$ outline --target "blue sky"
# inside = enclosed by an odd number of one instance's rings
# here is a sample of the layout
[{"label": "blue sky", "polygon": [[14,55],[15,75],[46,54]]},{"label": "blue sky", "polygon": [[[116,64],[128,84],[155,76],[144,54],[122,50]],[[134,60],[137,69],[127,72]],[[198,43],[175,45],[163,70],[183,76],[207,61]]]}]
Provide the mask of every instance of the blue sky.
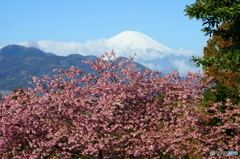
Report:
[{"label": "blue sky", "polygon": [[184,10],[186,5],[189,5],[195,2],[195,0],[0,0],[0,46],[4,46],[10,44],[31,41],[35,41],[48,40],[58,42],[68,42],[85,43],[89,40],[108,39],[124,31],[138,31],[150,37],[164,45],[172,49],[177,50],[183,48],[199,54],[205,45],[208,38],[199,30],[203,27],[201,21],[191,20],[185,16]]}]

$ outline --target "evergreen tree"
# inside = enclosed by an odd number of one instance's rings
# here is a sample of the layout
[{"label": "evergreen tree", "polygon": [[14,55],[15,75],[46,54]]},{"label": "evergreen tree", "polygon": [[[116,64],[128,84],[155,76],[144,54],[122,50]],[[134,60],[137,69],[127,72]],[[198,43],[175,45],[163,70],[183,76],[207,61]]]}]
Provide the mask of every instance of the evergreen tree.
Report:
[{"label": "evergreen tree", "polygon": [[201,58],[193,56],[192,62],[193,60],[197,66],[202,65],[204,70],[208,76],[214,78],[214,82],[216,85],[214,88],[218,91],[215,93],[210,93],[216,101],[224,101],[229,97],[234,103],[238,103],[240,100],[239,96],[240,92],[240,31],[240,1],[238,0],[198,0],[193,5],[187,5],[185,11],[187,16],[191,18],[195,18],[203,21],[203,26],[207,26],[201,30],[206,33],[206,35],[211,35],[212,39],[208,40],[207,45],[204,49],[204,56]]}]

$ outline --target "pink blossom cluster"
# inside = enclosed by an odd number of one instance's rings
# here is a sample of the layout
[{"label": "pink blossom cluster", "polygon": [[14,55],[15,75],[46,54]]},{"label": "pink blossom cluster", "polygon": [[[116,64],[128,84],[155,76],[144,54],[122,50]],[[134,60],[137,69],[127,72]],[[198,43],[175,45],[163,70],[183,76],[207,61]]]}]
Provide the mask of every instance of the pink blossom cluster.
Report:
[{"label": "pink blossom cluster", "polygon": [[[228,100],[225,105],[218,102],[207,108],[202,106],[202,93],[208,86],[209,81],[200,80],[202,75],[198,73],[188,73],[185,78],[181,79],[176,71],[163,77],[161,72],[148,70],[142,73],[135,66],[131,58],[117,63],[117,58],[111,61],[103,60],[106,56],[109,60],[116,55],[113,51],[111,54],[106,54],[100,57],[94,62],[85,61],[95,69],[95,73],[85,73],[75,66],[68,69],[56,69],[60,73],[54,77],[45,76],[41,79],[36,77],[32,77],[35,88],[22,89],[5,96],[0,103],[0,158],[107,158],[159,158],[163,157],[178,158],[218,158],[227,156],[210,156],[210,150],[224,150],[235,151],[240,150],[240,136],[239,121],[240,107],[234,105]],[[224,111],[220,111],[223,106],[227,107]]]}]

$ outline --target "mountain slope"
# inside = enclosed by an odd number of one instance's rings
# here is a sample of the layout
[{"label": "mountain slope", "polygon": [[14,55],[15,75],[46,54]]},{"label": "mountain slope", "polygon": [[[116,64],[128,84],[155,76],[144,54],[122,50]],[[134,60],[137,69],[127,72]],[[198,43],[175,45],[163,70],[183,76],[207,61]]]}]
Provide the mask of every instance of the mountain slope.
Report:
[{"label": "mountain slope", "polygon": [[[91,55],[87,56],[83,56],[79,54],[72,54],[66,57],[62,56],[57,56],[53,54],[48,55],[48,54],[36,48],[30,47],[25,47],[18,45],[10,45],[0,49],[0,90],[12,90],[19,87],[28,87],[32,86],[28,84],[27,81],[31,81],[30,75],[35,76],[41,77],[46,74],[51,76],[54,74],[53,69],[60,68],[68,69],[72,66],[76,66],[80,68],[85,72],[92,72],[94,71],[91,66],[81,61],[90,61],[94,62],[97,57]],[[136,65],[143,70],[145,67],[139,64]]]},{"label": "mountain slope", "polygon": [[0,50],[0,56],[7,57],[20,57],[18,56],[25,57],[47,57],[47,54],[39,49],[32,47],[26,47],[18,45],[8,45],[6,46],[1,49]]},{"label": "mountain slope", "polygon": [[17,45],[8,45],[6,46],[1,49],[0,50],[0,56],[8,57],[19,56],[17,55],[22,52],[27,48],[23,46],[14,47]]}]

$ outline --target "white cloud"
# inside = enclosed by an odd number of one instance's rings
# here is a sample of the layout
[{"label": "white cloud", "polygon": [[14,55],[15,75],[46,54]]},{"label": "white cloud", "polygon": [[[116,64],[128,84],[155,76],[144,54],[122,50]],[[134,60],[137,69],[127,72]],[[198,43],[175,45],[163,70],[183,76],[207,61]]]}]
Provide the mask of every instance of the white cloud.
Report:
[{"label": "white cloud", "polygon": [[147,50],[135,49],[131,49],[131,47],[120,48],[118,47],[113,47],[108,49],[114,49],[114,50],[117,54],[119,56],[127,57],[132,56],[136,53],[135,61],[136,60],[140,60],[147,61],[157,59],[163,59],[165,56],[166,55],[156,50]]},{"label": "white cloud", "polygon": [[[70,54],[78,53],[82,55],[91,55],[100,56],[106,52],[110,52],[113,50],[115,51],[117,56],[121,56],[126,57],[133,56],[135,52],[137,55],[135,59],[137,60],[150,61],[148,60],[162,59],[166,56],[165,54],[155,50],[151,50],[133,49],[132,50],[130,46],[126,46],[125,48],[121,48],[112,46],[109,46],[106,39],[101,39],[97,40],[88,41],[84,44],[75,42],[56,42],[48,40],[43,40],[38,42],[30,40],[26,42],[21,42],[17,44],[29,47],[36,47],[46,52],[50,52],[60,56],[66,56]],[[189,50],[184,50],[184,48],[181,48],[176,52],[182,55],[189,56],[193,55],[197,56],[202,54],[199,54]]]},{"label": "white cloud", "polygon": [[96,40],[88,41],[84,44],[73,42],[56,42],[47,40],[37,41],[39,42],[32,41],[17,43],[21,45],[29,47],[31,46],[36,47],[46,52],[51,52],[57,55],[62,56],[66,56],[70,54],[78,53],[82,55],[91,55],[100,56],[104,54],[105,51],[110,53],[113,49],[116,53],[116,57],[122,56],[128,58],[136,53],[135,60],[143,65],[148,67],[149,69],[161,71],[164,73],[171,72],[170,68],[178,70],[181,76],[185,76],[187,72],[197,72],[202,69],[194,67],[192,63],[188,62],[191,55],[200,56],[202,55],[193,52],[189,50],[185,50],[182,48],[176,52],[184,56],[175,57],[174,55],[167,56],[167,54],[162,53],[155,50],[147,50],[135,49],[133,50],[129,47],[121,48],[111,48],[107,43],[107,39],[100,39]]},{"label": "white cloud", "polygon": [[135,61],[143,65],[148,67],[149,69],[154,70],[162,71],[164,74],[172,72],[172,70],[177,70],[182,77],[186,75],[188,73],[186,72],[191,72],[196,73],[200,71],[202,74],[202,68],[198,68],[194,66],[193,67],[193,63],[191,63],[183,59],[176,59],[169,61],[165,61],[164,59],[162,60],[158,60],[140,61]]},{"label": "white cloud", "polygon": [[148,68],[152,70],[156,70],[160,71],[164,69],[164,66],[162,66],[159,64],[150,63],[152,62],[150,61],[148,62],[138,62],[141,64],[148,67]]},{"label": "white cloud", "polygon": [[200,67],[198,68],[194,66],[189,63],[187,63],[183,60],[173,60],[175,61],[171,61],[171,62],[174,66],[178,68],[177,70],[178,70],[181,76],[185,76],[187,72],[191,72],[196,73],[200,71],[201,74],[202,72],[202,68]]},{"label": "white cloud", "polygon": [[155,50],[148,50],[134,49],[134,50],[129,47],[121,48],[115,47],[111,47],[107,44],[107,40],[105,39],[101,39],[97,40],[87,41],[85,44],[73,42],[56,42],[48,40],[44,40],[36,42],[31,40],[27,42],[21,42],[17,44],[29,47],[36,47],[46,52],[50,52],[60,56],[66,56],[70,54],[78,53],[82,55],[91,55],[100,56],[104,54],[106,52],[111,52],[113,49],[116,53],[117,58],[118,57],[120,56],[129,58],[127,57],[133,56],[135,52],[137,55],[135,59],[140,60],[147,61],[155,59],[163,59],[166,55]]},{"label": "white cloud", "polygon": [[32,41],[17,43],[20,45],[26,46],[29,47],[36,47],[46,52],[50,52],[60,56],[66,56],[70,54],[78,53],[82,55],[92,55],[99,56],[103,54],[106,52],[111,51],[106,45],[106,41],[105,39],[101,39],[99,40],[89,41],[88,40],[86,44],[83,44],[75,42],[56,42],[48,40],[44,40],[36,42]]},{"label": "white cloud", "polygon": [[163,59],[165,56],[165,54],[160,52],[156,50],[146,50],[142,51],[136,52],[139,57],[139,59],[141,59],[145,61],[147,61],[157,59]]},{"label": "white cloud", "polygon": [[203,53],[196,53],[190,50],[184,50],[184,48],[180,48],[177,52],[178,54],[188,56],[203,56]]}]

